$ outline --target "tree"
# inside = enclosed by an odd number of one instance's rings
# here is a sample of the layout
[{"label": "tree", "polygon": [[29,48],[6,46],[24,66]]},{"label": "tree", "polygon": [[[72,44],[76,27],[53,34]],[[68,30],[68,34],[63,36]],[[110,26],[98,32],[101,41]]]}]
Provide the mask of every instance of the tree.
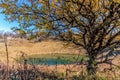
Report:
[{"label": "tree", "polygon": [[[88,54],[89,59],[87,65],[87,70],[89,75],[94,74],[96,73],[97,65],[103,63],[112,64],[110,63],[112,59],[108,58],[108,57],[120,43],[120,39],[118,38],[120,35],[120,28],[119,30],[120,24],[120,2],[115,0],[24,0],[28,2],[21,2],[18,0],[3,0],[0,5],[2,9],[2,13],[7,15],[6,16],[7,20],[12,21],[17,20],[23,27],[27,27],[34,26],[40,31],[37,32],[41,32],[43,31],[48,34],[58,36],[60,40],[67,41],[75,44],[75,45],[83,47],[86,51],[87,56]],[[102,55],[107,48],[108,49],[105,59],[99,60],[97,60],[98,56]]]},{"label": "tree", "polygon": [[19,35],[20,38],[26,38],[27,36],[27,34],[26,30],[20,27],[21,28],[15,27],[14,27],[10,29],[14,30],[12,31]]}]

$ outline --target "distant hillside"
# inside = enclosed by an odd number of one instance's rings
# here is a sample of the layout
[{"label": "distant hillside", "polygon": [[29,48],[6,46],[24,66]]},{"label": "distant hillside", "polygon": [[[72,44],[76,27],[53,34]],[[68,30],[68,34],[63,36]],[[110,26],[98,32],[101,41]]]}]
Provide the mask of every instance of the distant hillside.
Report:
[{"label": "distant hillside", "polygon": [[[63,45],[64,43],[64,42],[53,40],[48,40],[40,42],[34,43],[32,43],[28,41],[23,39],[24,40],[14,40],[8,41],[8,47],[9,55],[10,59],[13,59],[20,56],[21,54],[21,52],[23,52],[28,55],[37,54],[45,54],[58,53],[77,54],[79,53],[82,54],[84,53],[84,50],[82,50],[79,52],[80,51],[76,49],[71,47],[67,47]],[[0,57],[0,59],[3,61],[5,58],[5,50],[4,43],[0,43],[0,49],[1,47],[0,52],[1,59]]]}]

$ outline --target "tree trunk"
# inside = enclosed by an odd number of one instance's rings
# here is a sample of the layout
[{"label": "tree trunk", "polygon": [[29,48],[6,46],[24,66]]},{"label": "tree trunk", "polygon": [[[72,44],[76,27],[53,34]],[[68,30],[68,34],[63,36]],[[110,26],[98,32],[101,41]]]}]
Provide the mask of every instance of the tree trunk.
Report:
[{"label": "tree trunk", "polygon": [[90,55],[89,54],[89,58],[87,68],[88,75],[92,75],[96,74],[97,64],[96,63],[94,54]]}]

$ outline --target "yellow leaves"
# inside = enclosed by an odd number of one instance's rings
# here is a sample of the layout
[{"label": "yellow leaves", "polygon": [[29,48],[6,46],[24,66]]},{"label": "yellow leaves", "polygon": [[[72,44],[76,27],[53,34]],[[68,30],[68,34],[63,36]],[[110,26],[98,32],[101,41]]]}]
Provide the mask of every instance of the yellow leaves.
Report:
[{"label": "yellow leaves", "polygon": [[43,0],[39,0],[40,3],[43,3]]},{"label": "yellow leaves", "polygon": [[56,4],[53,0],[52,2],[52,6],[55,7],[56,5]]},{"label": "yellow leaves", "polygon": [[20,16],[18,18],[18,22],[20,22],[23,18],[24,17]]},{"label": "yellow leaves", "polygon": [[[108,6],[113,3],[112,2],[112,1],[117,2],[120,3],[120,0],[111,0],[111,1],[107,0],[84,0],[86,5],[90,6],[88,5],[91,3],[93,7],[94,8],[92,9],[96,11],[99,10],[100,6],[104,6],[102,5],[107,6]],[[80,1],[82,2],[83,0]]]},{"label": "yellow leaves", "polygon": [[110,37],[110,35],[106,35],[105,38],[105,39],[109,39]]},{"label": "yellow leaves", "polygon": [[28,15],[26,18],[26,21],[30,21],[30,17]]},{"label": "yellow leaves", "polygon": [[41,25],[40,24],[36,24],[37,29],[38,28],[41,28]]},{"label": "yellow leaves", "polygon": [[96,0],[95,4],[94,9],[95,10],[99,9],[99,0]]},{"label": "yellow leaves", "polygon": [[93,11],[94,9],[95,11],[99,9],[99,0],[85,0],[85,3],[89,5],[91,3],[93,7]]},{"label": "yellow leaves", "polygon": [[25,9],[21,8],[20,7],[19,12],[23,12],[24,10]]},{"label": "yellow leaves", "polygon": [[114,0],[112,1],[120,3],[120,0]]},{"label": "yellow leaves", "polygon": [[4,8],[8,8],[8,4],[3,4],[5,3],[1,4],[0,5],[0,6]]},{"label": "yellow leaves", "polygon": [[33,19],[38,19],[39,16],[35,15],[34,14]]},{"label": "yellow leaves", "polygon": [[45,34],[45,29],[42,29],[40,33],[41,34]]},{"label": "yellow leaves", "polygon": [[18,32],[23,35],[27,33],[26,32],[20,29],[19,28]]},{"label": "yellow leaves", "polygon": [[15,10],[12,8],[10,8],[9,11],[11,13]]},{"label": "yellow leaves", "polygon": [[45,31],[45,29],[41,29],[41,31],[37,32],[37,35],[40,35],[38,36],[46,34]]},{"label": "yellow leaves", "polygon": [[51,30],[52,29],[52,25],[51,27],[48,22],[47,24],[46,22],[45,27],[47,30]]},{"label": "yellow leaves", "polygon": [[48,7],[49,6],[49,2],[51,1],[48,0],[39,0],[40,3]]},{"label": "yellow leaves", "polygon": [[57,9],[56,12],[56,14],[60,14],[59,15],[64,13],[60,10],[62,9]]},{"label": "yellow leaves", "polygon": [[[90,5],[93,7],[93,10],[95,10],[95,11],[99,9],[99,0],[75,0],[79,2],[82,4],[83,3],[85,6],[90,7]],[[79,9],[78,9],[80,6],[78,4],[74,3],[71,1],[66,2],[66,7],[71,10],[72,12],[74,12]],[[84,2],[84,3],[83,2]]]},{"label": "yellow leaves", "polygon": [[119,35],[117,36],[116,36],[115,40],[120,40],[120,35]]},{"label": "yellow leaves", "polygon": [[58,0],[52,0],[52,2],[51,6],[54,8],[58,7],[57,6],[57,4]]}]

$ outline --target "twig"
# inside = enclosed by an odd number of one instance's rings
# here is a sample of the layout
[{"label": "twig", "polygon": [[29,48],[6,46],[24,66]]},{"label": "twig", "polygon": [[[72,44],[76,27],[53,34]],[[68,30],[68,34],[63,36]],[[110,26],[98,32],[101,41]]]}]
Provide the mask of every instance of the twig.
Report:
[{"label": "twig", "polygon": [[9,80],[9,60],[8,49],[7,42],[7,38],[5,34],[4,36],[4,40],[6,52],[7,65],[7,75],[6,80]]}]

